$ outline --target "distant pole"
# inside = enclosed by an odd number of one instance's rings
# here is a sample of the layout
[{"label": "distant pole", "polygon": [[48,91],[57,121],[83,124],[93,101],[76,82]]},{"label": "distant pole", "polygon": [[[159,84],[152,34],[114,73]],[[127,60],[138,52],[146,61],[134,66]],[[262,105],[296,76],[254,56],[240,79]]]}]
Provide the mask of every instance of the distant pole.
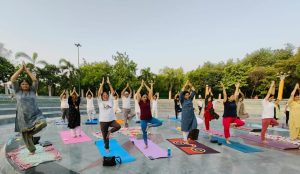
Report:
[{"label": "distant pole", "polygon": [[80,70],[79,57],[79,49],[82,45],[79,43],[78,43],[73,44],[77,47],[78,51],[78,67],[79,81],[78,87],[79,91],[78,90],[79,93],[79,97],[80,95],[81,90],[80,87],[80,82],[81,78],[80,74]]}]

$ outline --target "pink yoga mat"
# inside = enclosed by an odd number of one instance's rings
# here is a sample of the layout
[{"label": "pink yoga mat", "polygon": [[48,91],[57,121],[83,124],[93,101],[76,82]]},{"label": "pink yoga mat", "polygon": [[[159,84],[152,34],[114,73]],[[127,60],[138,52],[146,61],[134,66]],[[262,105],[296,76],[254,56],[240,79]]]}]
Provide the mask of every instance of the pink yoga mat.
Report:
[{"label": "pink yoga mat", "polygon": [[143,148],[145,147],[144,141],[143,139],[139,140],[138,140],[134,138],[130,138],[130,142],[131,140],[137,148],[148,158],[152,160],[160,158],[167,158],[168,156],[167,151],[163,149],[156,144],[154,143],[150,140],[148,140],[148,147],[147,149]]},{"label": "pink yoga mat", "polygon": [[[224,131],[217,130],[209,128],[211,129],[208,131],[204,129],[203,130],[203,131],[211,134],[214,135],[225,137],[224,135]],[[231,135],[231,137],[235,137],[235,135]]]},{"label": "pink yoga mat", "polygon": [[[293,144],[284,143],[276,141],[270,140],[272,139],[267,139],[267,141],[266,145],[276,148],[283,150],[296,149],[298,149],[298,146]],[[262,143],[261,141],[261,137],[259,136],[252,135],[246,134],[242,135],[240,135],[241,138],[253,141],[260,143]]]},{"label": "pink yoga mat", "polygon": [[76,136],[78,137],[74,138],[71,136],[70,130],[66,131],[61,131],[60,134],[62,141],[63,139],[64,144],[72,144],[86,142],[91,141],[91,138],[86,135],[82,130],[81,132],[81,136]]}]

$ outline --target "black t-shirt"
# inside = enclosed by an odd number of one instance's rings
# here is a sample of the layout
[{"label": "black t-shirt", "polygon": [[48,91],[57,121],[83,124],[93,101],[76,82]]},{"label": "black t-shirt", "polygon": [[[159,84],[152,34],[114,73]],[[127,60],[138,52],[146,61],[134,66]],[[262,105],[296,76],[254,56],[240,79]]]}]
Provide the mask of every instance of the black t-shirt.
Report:
[{"label": "black t-shirt", "polygon": [[229,102],[231,101],[226,100],[228,101],[224,102],[224,112],[223,117],[237,117],[237,106],[235,101]]}]

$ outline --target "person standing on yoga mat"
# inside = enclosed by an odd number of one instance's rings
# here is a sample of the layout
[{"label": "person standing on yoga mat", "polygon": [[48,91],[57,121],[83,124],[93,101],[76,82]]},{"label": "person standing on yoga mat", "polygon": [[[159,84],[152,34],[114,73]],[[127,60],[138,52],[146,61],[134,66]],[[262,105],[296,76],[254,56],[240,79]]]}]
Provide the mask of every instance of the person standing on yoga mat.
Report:
[{"label": "person standing on yoga mat", "polygon": [[[194,129],[197,129],[197,120],[194,111],[193,103],[193,99],[195,95],[195,90],[192,84],[191,84],[188,79],[185,84],[181,90],[179,97],[182,107],[182,115],[181,126],[181,130],[183,134],[183,138],[185,142],[189,143],[187,138],[190,131]],[[187,91],[185,90],[187,86],[189,87],[189,91]]]},{"label": "person standing on yoga mat", "polygon": [[199,114],[197,115],[200,115],[203,107],[203,104],[201,95],[199,95],[199,100],[197,101],[197,105],[199,110]]},{"label": "person standing on yoga mat", "polygon": [[[109,153],[109,140],[110,134],[115,132],[119,130],[121,127],[119,123],[117,123],[116,118],[114,111],[113,95],[115,91],[114,90],[112,86],[108,77],[106,82],[108,85],[110,89],[110,93],[109,95],[109,91],[103,91],[104,81],[104,77],[101,84],[100,85],[98,93],[99,118],[100,126],[104,142],[104,145],[107,153]],[[109,130],[109,127],[113,128]]]},{"label": "person standing on yoga mat", "polygon": [[249,114],[247,113],[245,113],[245,109],[244,102],[243,102],[245,97],[243,93],[242,94],[241,90],[239,90],[239,94],[237,108],[238,117],[241,119],[244,119],[249,118]]},{"label": "person standing on yoga mat", "polygon": [[[47,126],[46,120],[41,111],[37,105],[36,97],[37,83],[38,85],[37,79],[30,71],[26,66],[27,65],[23,62],[22,66],[12,75],[11,79],[15,93],[17,103],[16,105],[17,117],[16,122],[16,126],[22,135],[22,137],[27,149],[30,151],[30,154],[34,154],[36,150],[33,140],[33,136],[39,132]],[[30,77],[32,81],[32,85],[30,87],[30,82],[26,79],[22,79],[18,84],[17,79],[18,77],[24,70],[29,77]]]},{"label": "person standing on yoga mat", "polygon": [[300,141],[300,89],[299,84],[298,82],[295,86],[294,90],[292,92],[290,97],[288,101],[288,105],[290,109],[290,118],[289,123],[290,135],[290,139],[292,140],[299,139]]},{"label": "person standing on yoga mat", "polygon": [[[123,107],[122,105],[123,111],[125,122],[125,126],[127,129],[128,125],[128,120],[132,118],[135,115],[131,115],[131,107],[130,102],[132,94],[132,90],[129,85],[128,82],[126,86],[121,93],[122,101]],[[125,90],[129,89],[129,92]]]},{"label": "person standing on yoga mat", "polygon": [[[147,133],[148,129],[152,127],[157,127],[162,125],[162,122],[159,120],[153,117],[152,118],[151,110],[151,106],[150,101],[152,100],[153,90],[153,83],[149,84],[151,85],[151,88],[148,87],[142,79],[141,85],[137,91],[136,93],[140,108],[141,112],[140,118],[141,120],[141,127],[143,134],[143,139],[145,144],[145,148],[148,148]],[[141,95],[141,91],[143,87],[144,86],[145,86],[148,92],[148,96],[146,93]]]},{"label": "person standing on yoga mat", "polygon": [[60,96],[61,107],[62,117],[62,121],[65,122],[66,117],[68,121],[68,116],[69,108],[68,99],[66,90],[64,90]]},{"label": "person standing on yoga mat", "polygon": [[94,119],[94,115],[96,114],[94,106],[94,102],[93,101],[94,99],[92,91],[89,89],[88,90],[86,94],[86,99],[87,103],[86,108],[87,106],[87,112],[89,119],[89,121],[92,121]]},{"label": "person standing on yoga mat", "polygon": [[156,118],[158,118],[158,98],[159,100],[158,94],[154,94],[156,95],[153,95],[152,102],[152,115]]},{"label": "person standing on yoga mat", "polygon": [[274,110],[275,106],[273,102],[272,101],[274,100],[275,88],[275,81],[272,81],[268,92],[266,96],[262,102],[263,109],[262,114],[262,125],[261,136],[261,140],[263,143],[267,143],[265,136],[267,129],[269,125],[276,126],[279,124],[275,118],[274,120]]},{"label": "person standing on yoga mat", "polygon": [[223,93],[224,97],[223,101],[224,107],[223,121],[224,133],[226,139],[226,143],[228,144],[232,144],[230,142],[230,127],[239,127],[244,125],[245,123],[237,117],[237,105],[239,92],[239,88],[240,84],[238,82],[235,86],[236,88],[234,94],[231,94],[227,95],[226,90],[223,83],[221,81],[221,85],[223,89]]},{"label": "person standing on yoga mat", "polygon": [[288,101],[285,106],[285,111],[286,119],[285,123],[286,121],[286,127],[288,127],[289,119],[290,107],[289,109],[288,103]]},{"label": "person standing on yoga mat", "polygon": [[121,109],[119,107],[119,96],[117,92],[115,90],[114,97],[114,101],[113,99],[114,107],[114,113],[116,114],[121,113]]},{"label": "person standing on yoga mat", "polygon": [[[209,132],[210,128],[210,121],[214,119],[214,117],[213,112],[210,112],[214,109],[213,104],[213,95],[211,89],[212,88],[208,88],[208,94],[205,98],[205,102],[204,115],[204,119],[206,131]],[[211,137],[210,133],[209,136],[210,137]]]},{"label": "person standing on yoga mat", "polygon": [[141,113],[139,103],[137,99],[137,95],[135,93],[134,97],[135,107],[135,112],[136,118],[135,119],[136,123],[140,123],[140,111]]},{"label": "person standing on yoga mat", "polygon": [[180,108],[179,92],[175,95],[174,99],[174,103],[175,107],[174,106],[175,110],[175,115],[176,119],[178,119],[178,115],[182,110],[181,106]]},{"label": "person standing on yoga mat", "polygon": [[68,99],[69,109],[68,126],[71,130],[70,131],[72,137],[74,138],[78,136],[81,136],[81,127],[80,129],[81,119],[79,105],[80,105],[81,99],[77,92],[76,91],[74,86],[72,93],[71,91],[69,98]]}]

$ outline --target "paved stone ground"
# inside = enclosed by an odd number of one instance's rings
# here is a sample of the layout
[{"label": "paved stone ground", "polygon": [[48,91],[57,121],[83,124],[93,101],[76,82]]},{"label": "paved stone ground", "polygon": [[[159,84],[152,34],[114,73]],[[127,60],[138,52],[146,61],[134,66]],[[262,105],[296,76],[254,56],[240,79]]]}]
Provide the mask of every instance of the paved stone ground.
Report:
[{"label": "paved stone ground", "polygon": [[[205,173],[210,174],[242,174],[240,173],[250,174],[263,173],[278,174],[287,173],[285,174],[300,173],[300,168],[299,164],[300,158],[300,150],[281,151],[276,149],[265,147],[259,147],[259,144],[242,140],[238,138],[233,138],[233,140],[252,145],[261,149],[265,152],[253,153],[243,153],[227,147],[213,144],[203,137],[202,132],[198,141],[220,152],[219,154],[191,155],[187,155],[183,152],[168,142],[166,139],[171,138],[181,137],[181,133],[174,130],[181,123],[169,120],[164,116],[160,117],[165,120],[163,126],[153,129],[152,133],[161,135],[154,139],[156,143],[164,149],[171,148],[172,156],[170,159],[165,159],[149,160],[129,141],[127,137],[119,133],[115,133],[115,137],[122,146],[133,156],[138,160],[124,164],[118,167],[102,167],[101,161],[101,157],[93,142],[97,139],[90,133],[93,131],[99,131],[99,125],[82,125],[84,132],[94,140],[91,142],[68,145],[64,145],[59,136],[59,131],[64,130],[68,130],[66,126],[58,126],[53,123],[56,118],[48,119],[48,127],[40,133],[42,140],[50,140],[62,154],[62,160],[43,164],[24,172],[16,170],[14,172],[29,173],[90,173],[92,174],[97,173],[101,174],[120,173],[132,174],[136,173],[157,174],[164,174],[168,173],[177,174]],[[14,124],[0,126],[0,143],[2,147],[13,134]],[[222,130],[220,119],[212,122],[212,126],[216,129]],[[287,136],[288,132],[274,132],[270,132]],[[232,130],[232,134],[238,134],[243,132],[236,130]],[[256,120],[248,120],[249,124],[257,121]],[[130,126],[136,125],[132,120]],[[3,157],[3,151],[1,155]]]}]

